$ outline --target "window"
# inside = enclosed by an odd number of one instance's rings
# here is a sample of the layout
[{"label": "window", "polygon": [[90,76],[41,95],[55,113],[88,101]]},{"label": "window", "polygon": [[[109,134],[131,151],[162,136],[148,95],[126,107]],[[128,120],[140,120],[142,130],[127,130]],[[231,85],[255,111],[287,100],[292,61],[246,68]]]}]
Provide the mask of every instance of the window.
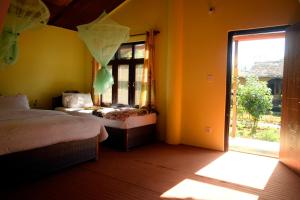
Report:
[{"label": "window", "polygon": [[113,58],[109,63],[109,69],[112,74],[114,79],[114,83],[112,87],[107,90],[103,95],[102,93],[101,102],[102,106],[109,106],[113,104],[123,104],[128,105],[135,106],[139,104],[139,98],[141,89],[141,85],[143,69],[145,49],[145,45],[144,42],[137,42],[133,43],[128,43],[121,45],[121,46],[116,53]]}]

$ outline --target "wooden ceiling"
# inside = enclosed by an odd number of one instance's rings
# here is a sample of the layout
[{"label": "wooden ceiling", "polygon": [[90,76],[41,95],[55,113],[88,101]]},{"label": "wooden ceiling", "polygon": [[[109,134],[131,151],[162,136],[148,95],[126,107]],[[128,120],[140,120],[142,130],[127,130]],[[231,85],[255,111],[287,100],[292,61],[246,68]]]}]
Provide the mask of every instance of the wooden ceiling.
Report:
[{"label": "wooden ceiling", "polygon": [[126,0],[42,0],[46,4],[50,11],[50,18],[48,24],[73,30],[77,30],[76,26],[81,24],[85,24],[90,22],[96,19],[104,10],[108,13],[113,10]]}]

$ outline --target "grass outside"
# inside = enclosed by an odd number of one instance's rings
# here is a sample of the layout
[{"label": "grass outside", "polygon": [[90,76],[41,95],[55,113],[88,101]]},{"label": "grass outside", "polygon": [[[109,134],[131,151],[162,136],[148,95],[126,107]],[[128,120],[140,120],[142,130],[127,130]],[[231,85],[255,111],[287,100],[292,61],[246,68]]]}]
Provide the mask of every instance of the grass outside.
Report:
[{"label": "grass outside", "polygon": [[[279,142],[280,136],[280,123],[281,117],[277,115],[279,114],[274,114],[264,115],[259,121],[256,133],[253,135],[251,135],[251,127],[252,123],[251,118],[249,114],[242,112],[244,113],[238,113],[237,116],[238,117],[237,122],[237,128],[236,137],[249,138],[273,142]],[[232,136],[231,132],[230,130],[230,135]]]}]

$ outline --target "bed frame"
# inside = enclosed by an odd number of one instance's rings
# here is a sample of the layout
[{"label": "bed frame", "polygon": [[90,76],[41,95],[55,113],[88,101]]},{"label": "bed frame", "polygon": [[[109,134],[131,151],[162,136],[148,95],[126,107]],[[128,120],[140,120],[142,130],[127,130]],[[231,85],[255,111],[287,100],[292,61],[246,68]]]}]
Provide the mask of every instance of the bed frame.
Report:
[{"label": "bed frame", "polygon": [[52,145],[31,150],[23,151],[0,156],[0,176],[1,178],[0,185],[6,184],[12,182],[25,180],[39,177],[39,176],[59,170],[76,164],[91,160],[98,160],[99,142],[98,137],[94,137],[88,139],[66,142],[64,142]]},{"label": "bed frame", "polygon": [[155,141],[156,137],[156,126],[155,124],[151,124],[149,125],[144,126],[128,129],[124,129],[109,127],[105,126],[106,129],[109,135],[108,139],[107,140],[102,143],[104,144],[122,150],[128,151],[130,148],[139,146],[150,143]]},{"label": "bed frame", "polygon": [[[104,142],[101,142],[105,145],[110,146],[115,148],[121,150],[129,151],[130,148],[139,146],[153,142],[156,140],[156,124],[149,124],[151,125],[147,125],[129,129],[123,129],[105,126],[105,130],[106,129],[109,136]],[[52,98],[52,108],[54,109],[57,107],[63,107],[62,102],[62,95],[55,97]],[[65,91],[65,93],[78,93],[78,91],[76,90],[72,90],[68,91]]]}]

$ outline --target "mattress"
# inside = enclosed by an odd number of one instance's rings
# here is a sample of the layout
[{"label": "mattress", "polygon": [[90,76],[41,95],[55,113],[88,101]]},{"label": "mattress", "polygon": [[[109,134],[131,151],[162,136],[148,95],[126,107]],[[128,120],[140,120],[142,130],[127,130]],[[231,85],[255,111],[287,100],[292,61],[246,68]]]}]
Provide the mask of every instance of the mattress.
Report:
[{"label": "mattress", "polygon": [[90,117],[72,116],[60,111],[44,110],[40,110],[30,109],[32,110],[12,111],[0,111],[0,155],[27,150],[33,149],[59,143],[79,140],[91,138],[99,135],[99,140],[102,141],[109,137],[99,118],[91,116]]},{"label": "mattress", "polygon": [[90,110],[82,108],[70,108],[60,107],[56,107],[55,109],[56,111],[60,111],[76,116],[82,116],[89,117],[93,117],[92,113],[93,111],[94,110]]},{"label": "mattress", "polygon": [[[149,114],[137,116],[132,116],[128,117],[125,121],[108,119],[102,117],[98,117],[100,122],[105,126],[114,128],[125,129],[129,129],[148,125],[156,123],[157,117],[155,113],[151,113]],[[69,108],[59,107],[55,109],[61,111],[62,111],[70,114],[76,116],[81,116],[92,117],[92,110],[85,110],[81,108]]]}]

